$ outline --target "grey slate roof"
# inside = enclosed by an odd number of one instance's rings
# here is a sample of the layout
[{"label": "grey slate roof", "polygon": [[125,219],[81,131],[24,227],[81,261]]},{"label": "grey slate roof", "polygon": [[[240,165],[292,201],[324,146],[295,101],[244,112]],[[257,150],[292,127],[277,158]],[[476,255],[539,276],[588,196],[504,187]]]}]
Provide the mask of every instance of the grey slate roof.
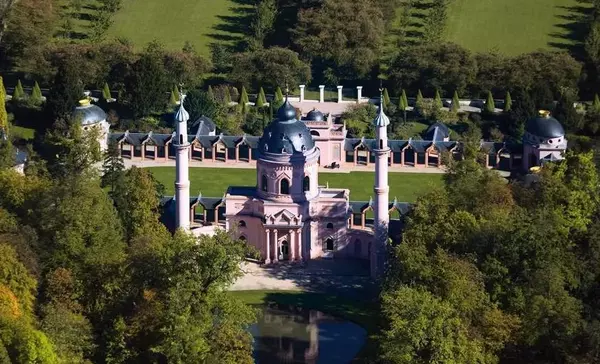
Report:
[{"label": "grey slate roof", "polygon": [[72,115],[81,122],[82,125],[89,125],[97,123],[106,120],[107,114],[97,105],[90,104],[88,105],[82,105],[75,108]]},{"label": "grey slate roof", "polygon": [[449,137],[449,131],[448,127],[444,124],[438,121],[433,124],[426,130],[425,135],[425,139],[429,140],[438,141],[444,141],[442,140]]},{"label": "grey slate roof", "polygon": [[546,117],[542,116],[538,116],[540,117],[533,118],[528,121],[526,125],[526,131],[536,136],[546,138],[555,138],[562,137],[566,134],[563,127],[558,120],[550,116]]},{"label": "grey slate roof", "polygon": [[[407,140],[388,140],[388,147],[394,152],[401,152],[407,148],[411,148],[418,153],[424,152],[433,145],[439,152],[443,152],[448,151],[456,147],[458,143],[455,141],[448,141],[416,140],[411,139]],[[362,145],[369,151],[371,151],[377,147],[375,139],[367,139],[363,138],[359,139],[355,138],[346,138],[344,146],[345,151],[351,152],[358,147]]]},{"label": "grey slate roof", "polygon": [[260,138],[258,144],[259,151],[262,153],[292,154],[296,152],[302,152],[305,150],[310,150],[314,148],[315,144],[309,129],[303,122],[296,119],[296,110],[287,100],[280,108],[277,113],[277,119],[273,121],[264,129],[263,134]]},{"label": "grey slate roof", "polygon": [[190,134],[198,136],[204,135],[208,135],[216,131],[216,126],[214,122],[209,118],[203,115],[198,118],[198,119],[194,121],[190,127]]}]

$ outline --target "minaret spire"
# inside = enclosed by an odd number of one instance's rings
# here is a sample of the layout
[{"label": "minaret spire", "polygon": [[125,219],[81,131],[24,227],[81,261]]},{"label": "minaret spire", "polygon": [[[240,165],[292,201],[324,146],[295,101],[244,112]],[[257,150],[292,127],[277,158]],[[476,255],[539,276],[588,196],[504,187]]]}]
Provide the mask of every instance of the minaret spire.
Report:
[{"label": "minaret spire", "polygon": [[184,106],[184,100],[185,96],[183,92],[183,85],[180,85],[180,103],[179,108],[175,115],[176,128],[175,139],[173,143],[176,150],[176,178],[175,183],[176,199],[176,228],[180,228],[189,232],[190,226],[190,208],[189,203],[190,199],[189,164],[189,159],[188,150],[190,145],[188,141],[187,130],[187,123],[189,119],[189,115]]},{"label": "minaret spire", "polygon": [[385,262],[387,241],[388,241],[389,209],[388,163],[388,159],[390,150],[388,146],[387,131],[387,126],[391,123],[384,111],[384,105],[383,88],[380,86],[380,103],[378,113],[373,122],[376,129],[377,142],[376,147],[373,151],[375,155],[375,172],[374,191],[375,195],[374,218],[374,249],[371,250],[370,263],[372,276],[378,276],[382,274]]}]

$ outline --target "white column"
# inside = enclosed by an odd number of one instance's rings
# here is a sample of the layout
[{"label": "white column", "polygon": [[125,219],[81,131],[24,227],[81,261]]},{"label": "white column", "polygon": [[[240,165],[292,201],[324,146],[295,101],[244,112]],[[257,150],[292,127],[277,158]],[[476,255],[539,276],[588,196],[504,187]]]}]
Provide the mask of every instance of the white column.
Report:
[{"label": "white column", "polygon": [[303,230],[299,229],[294,233],[297,233],[298,249],[298,258],[299,260],[303,260],[303,244],[301,231]]},{"label": "white column", "polygon": [[325,85],[319,85],[319,101],[320,103],[324,103],[324,91]]},{"label": "white column", "polygon": [[277,262],[279,261],[279,251],[278,234],[278,230],[276,229],[273,230],[274,234],[274,243],[275,249],[273,262]]},{"label": "white column", "polygon": [[339,85],[341,86],[337,86],[338,92],[338,101],[336,102],[341,103],[343,100],[342,92],[343,86]]},{"label": "white column", "polygon": [[189,115],[183,106],[182,101],[180,107],[175,116],[176,124],[176,132],[174,145],[176,150],[176,178],[175,182],[176,198],[176,227],[188,231],[190,227],[190,215],[189,196],[190,194],[189,189],[190,185],[189,178],[189,151],[190,145],[187,136],[187,122],[189,119]]},{"label": "white column", "polygon": [[265,264],[269,264],[271,262],[270,255],[270,230],[268,229],[265,230],[266,234],[266,255]]},{"label": "white column", "polygon": [[363,86],[358,86],[356,87],[357,89],[357,103],[360,103],[362,98],[362,90]]},{"label": "white column", "polygon": [[296,259],[296,248],[295,235],[295,231],[291,230],[289,232],[290,245],[291,257],[291,261],[295,261]]},{"label": "white column", "polygon": [[299,85],[300,93],[300,102],[304,102],[305,96],[305,85]]},{"label": "white column", "polygon": [[[387,127],[389,124],[389,118],[383,113],[383,105],[380,105],[379,114],[375,120],[376,134],[377,142],[376,148],[372,151],[375,156],[375,178],[374,191],[375,195],[374,218],[374,243],[370,259],[371,275],[375,277],[382,273],[383,266],[383,261],[385,258],[385,250],[388,238],[389,212],[388,159],[389,150],[387,136]],[[381,104],[383,101],[383,97],[381,97]]]}]

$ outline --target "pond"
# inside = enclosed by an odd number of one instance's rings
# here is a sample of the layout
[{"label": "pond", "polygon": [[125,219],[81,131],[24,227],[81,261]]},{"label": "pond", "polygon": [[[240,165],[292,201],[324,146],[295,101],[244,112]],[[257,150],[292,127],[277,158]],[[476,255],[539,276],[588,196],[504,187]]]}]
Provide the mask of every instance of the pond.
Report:
[{"label": "pond", "polygon": [[254,354],[255,362],[261,364],[292,363],[310,363],[345,364],[351,362],[356,356],[362,347],[366,339],[366,330],[354,323],[331,316],[319,311],[292,307],[267,307],[263,306],[260,310],[257,324],[253,325],[250,330],[254,338]]}]

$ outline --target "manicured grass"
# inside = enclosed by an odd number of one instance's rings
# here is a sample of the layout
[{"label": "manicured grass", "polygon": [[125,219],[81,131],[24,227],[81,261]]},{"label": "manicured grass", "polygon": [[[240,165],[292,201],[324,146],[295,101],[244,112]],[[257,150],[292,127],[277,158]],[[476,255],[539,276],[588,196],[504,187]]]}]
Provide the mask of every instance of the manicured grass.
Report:
[{"label": "manicured grass", "polygon": [[170,49],[181,49],[188,40],[200,54],[209,55],[209,44],[218,41],[228,42],[237,41],[248,28],[247,10],[251,7],[233,1],[227,0],[128,0],[123,2],[122,7],[114,16],[113,26],[109,30],[109,35],[115,37],[124,37],[132,41],[135,46],[142,48],[150,41],[157,40]]},{"label": "manicured grass", "polygon": [[[210,168],[190,168],[191,195],[194,196],[201,191],[203,196],[220,197],[226,192],[228,186],[256,186],[256,173],[254,169]],[[413,202],[420,195],[429,190],[433,186],[440,186],[442,182],[442,174],[396,173],[389,173],[390,199],[396,198],[401,202]],[[319,185],[325,185],[329,182],[329,187],[336,188],[350,188],[350,199],[354,201],[368,201],[373,194],[374,172],[352,172],[350,173],[319,173]],[[165,185],[167,194],[172,195],[174,191],[175,167],[151,167],[150,169],[158,180]]]},{"label": "manicured grass", "polygon": [[373,357],[376,347],[375,339],[378,332],[378,318],[376,310],[376,304],[372,302],[354,299],[349,299],[333,295],[295,291],[231,291],[230,293],[248,305],[264,305],[270,303],[299,307],[316,310],[354,322],[363,327],[367,332],[367,339],[357,358],[354,362],[368,362],[368,359]]},{"label": "manicured grass", "polygon": [[559,49],[561,45],[572,46],[579,34],[573,34],[569,29],[574,23],[566,17],[578,16],[582,14],[575,12],[575,7],[587,7],[586,3],[575,0],[504,0],[500,1],[488,0],[454,0],[449,3],[446,39],[459,44],[473,51],[487,51],[494,50],[507,55],[516,55],[541,49],[550,48]]}]

